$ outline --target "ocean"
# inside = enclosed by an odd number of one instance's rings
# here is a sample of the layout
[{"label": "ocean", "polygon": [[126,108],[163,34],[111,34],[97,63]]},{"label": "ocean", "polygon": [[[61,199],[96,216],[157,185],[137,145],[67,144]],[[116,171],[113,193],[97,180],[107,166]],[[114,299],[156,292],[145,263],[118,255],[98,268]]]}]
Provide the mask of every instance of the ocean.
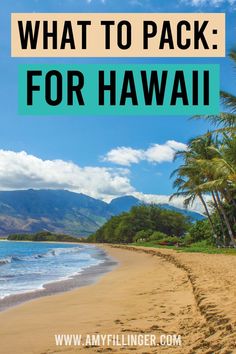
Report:
[{"label": "ocean", "polygon": [[60,281],[64,281],[80,275],[84,270],[105,262],[105,256],[104,252],[94,246],[84,245],[55,243],[0,241],[0,299],[3,299],[11,295],[15,295],[32,292],[43,289],[46,284],[54,283]]}]

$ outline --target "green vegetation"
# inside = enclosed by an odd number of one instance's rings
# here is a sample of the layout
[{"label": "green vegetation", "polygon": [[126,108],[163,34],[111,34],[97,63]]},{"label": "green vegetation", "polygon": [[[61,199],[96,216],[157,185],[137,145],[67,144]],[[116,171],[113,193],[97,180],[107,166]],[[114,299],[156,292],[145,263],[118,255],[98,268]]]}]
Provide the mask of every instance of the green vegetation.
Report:
[{"label": "green vegetation", "polygon": [[89,237],[86,241],[90,242],[113,243],[122,243],[126,244],[134,242],[139,242],[146,241],[150,239],[154,239],[162,236],[166,238],[172,237],[171,240],[173,239],[173,235],[175,235],[177,240],[186,233],[190,226],[190,223],[185,215],[176,212],[163,209],[153,205],[140,205],[132,208],[130,212],[123,213],[118,216],[114,216],[106,223],[94,234]]},{"label": "green vegetation", "polygon": [[218,248],[212,245],[210,245],[206,242],[205,241],[201,241],[190,245],[190,246],[183,246],[175,245],[176,246],[161,245],[156,243],[150,242],[144,242],[136,244],[136,243],[130,245],[136,246],[149,247],[160,249],[166,248],[175,250],[179,252],[199,253],[216,254],[223,254],[236,255],[236,249],[232,248]]},{"label": "green vegetation", "polygon": [[13,234],[8,236],[7,240],[14,241],[38,241],[57,242],[79,242],[79,240],[78,239],[68,235],[51,233],[49,232],[37,232],[39,233],[31,234]]},{"label": "green vegetation", "polygon": [[[236,133],[236,97],[229,93],[221,91],[222,103],[227,111],[217,116],[207,116],[202,118],[206,120],[218,128],[209,133],[191,140],[186,151],[177,152],[176,157],[181,157],[183,162],[181,166],[173,172],[172,176],[175,176],[174,187],[178,190],[170,197],[173,198],[181,196],[185,198],[185,206],[190,206],[197,198],[201,201],[208,219],[208,223],[196,225],[198,229],[192,230],[193,237],[196,237],[197,232],[201,233],[203,239],[209,237],[210,232],[215,245],[224,247],[231,246],[236,247],[236,242],[235,238],[236,232]],[[236,52],[235,50],[230,53],[231,58],[236,64]],[[207,197],[212,201],[207,203]]]}]

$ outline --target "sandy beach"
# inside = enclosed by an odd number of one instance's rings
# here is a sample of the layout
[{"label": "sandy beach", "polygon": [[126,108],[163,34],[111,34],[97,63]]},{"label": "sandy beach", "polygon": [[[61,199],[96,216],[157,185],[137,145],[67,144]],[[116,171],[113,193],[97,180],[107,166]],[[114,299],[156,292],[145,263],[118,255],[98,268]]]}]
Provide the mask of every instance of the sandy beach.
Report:
[{"label": "sandy beach", "polygon": [[[119,262],[119,266],[99,279],[96,283],[64,293],[40,298],[28,302],[0,313],[0,351],[4,354],[8,354],[97,353],[158,353],[162,352],[183,354],[188,353],[233,353],[236,345],[236,257],[227,255],[213,255],[186,253],[178,253],[171,250],[143,249],[121,247],[103,246],[108,253]],[[182,346],[140,347],[142,346],[124,347],[105,346],[107,347],[55,346],[54,334],[121,334],[154,334],[158,339],[161,335],[174,334],[182,335]]]}]

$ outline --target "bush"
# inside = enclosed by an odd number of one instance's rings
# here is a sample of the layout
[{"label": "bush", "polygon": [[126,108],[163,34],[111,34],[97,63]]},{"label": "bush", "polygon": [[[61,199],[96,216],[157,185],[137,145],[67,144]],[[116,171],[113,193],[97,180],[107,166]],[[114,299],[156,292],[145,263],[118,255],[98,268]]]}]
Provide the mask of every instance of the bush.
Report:
[{"label": "bush", "polygon": [[208,220],[204,220],[202,221],[198,221],[190,227],[189,232],[189,237],[193,238],[192,239],[192,243],[194,243],[203,240],[212,240],[212,236],[213,238],[211,227]]},{"label": "bush", "polygon": [[142,230],[138,232],[137,232],[133,239],[134,242],[142,242],[150,240],[151,235],[153,234],[153,230]]},{"label": "bush", "polygon": [[164,233],[159,231],[154,231],[156,232],[153,232],[149,238],[150,241],[160,241],[166,238],[168,238],[168,235]]},{"label": "bush", "polygon": [[33,241],[38,242],[42,241],[55,242],[78,242],[78,239],[74,237],[69,235],[59,234],[55,234],[48,232],[46,232],[42,231],[44,232],[40,232],[33,234],[15,234],[9,235],[7,239],[11,241]]},{"label": "bush", "polygon": [[187,246],[191,245],[194,241],[194,240],[191,234],[189,233],[188,233],[181,239],[183,246]]}]

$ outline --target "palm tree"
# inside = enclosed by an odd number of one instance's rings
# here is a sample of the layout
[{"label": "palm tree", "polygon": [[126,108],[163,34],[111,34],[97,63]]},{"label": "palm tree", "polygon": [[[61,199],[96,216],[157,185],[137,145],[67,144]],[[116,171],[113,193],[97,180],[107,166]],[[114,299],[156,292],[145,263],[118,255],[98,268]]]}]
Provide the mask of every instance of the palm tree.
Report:
[{"label": "palm tree", "polygon": [[[198,119],[204,119],[210,122],[215,128],[214,132],[218,134],[222,133],[226,133],[232,135],[234,135],[236,131],[236,96],[233,94],[229,93],[225,91],[221,91],[221,102],[224,107],[225,107],[226,111],[227,112],[223,112],[216,116],[215,115],[205,116],[196,116],[193,118]],[[229,55],[233,62],[233,64],[236,68],[236,49],[232,49]]]},{"label": "palm tree", "polygon": [[[211,134],[213,133],[218,134],[226,133],[230,135],[231,135],[235,134],[236,130],[236,114],[230,113],[222,112],[218,115],[194,116],[193,119],[203,119],[207,121],[212,124],[215,128],[214,130],[209,133]],[[209,132],[205,134],[208,136]]]},{"label": "palm tree", "polygon": [[234,196],[235,190],[234,186],[235,169],[230,157],[236,158],[232,152],[236,144],[231,143],[232,139],[225,138],[226,142],[218,141],[218,139],[213,139],[212,135],[210,134],[190,140],[187,151],[177,152],[176,157],[181,156],[184,160],[184,165],[180,166],[171,176],[178,175],[173,185],[178,191],[172,195],[171,199],[178,196],[185,196],[185,207],[194,202],[197,197],[201,200],[213,231],[213,235],[218,238],[216,228],[209,211],[207,204],[204,199],[204,194],[211,194],[212,196],[215,209],[218,214],[223,239],[226,240],[224,224],[225,225],[232,243],[235,247],[234,231],[224,205],[223,200],[230,205],[235,203]]},{"label": "palm tree", "polygon": [[[205,160],[200,160],[196,161],[196,165],[198,165],[203,174],[207,177],[207,181],[198,186],[199,190],[206,192],[211,192],[213,197],[214,202],[219,215],[222,221],[221,215],[223,218],[229,235],[232,243],[235,247],[234,233],[233,228],[231,224],[230,219],[227,214],[224,203],[230,205],[232,201],[232,198],[229,192],[229,184],[228,173],[232,173],[228,171],[228,166],[227,162],[223,160],[223,164],[227,164],[227,168],[222,168],[222,160],[215,158],[209,161]],[[220,168],[219,168],[219,161],[220,163]]]},{"label": "palm tree", "polygon": [[200,184],[201,185],[197,171],[196,166],[192,165],[182,165],[181,167],[174,171],[171,175],[172,178],[176,174],[176,178],[173,184],[173,188],[177,188],[177,191],[171,195],[170,200],[171,200],[177,197],[185,197],[184,204],[185,207],[191,206],[198,197],[202,203],[211,226],[214,238],[218,238],[217,237],[216,229],[213,222],[206,202],[203,196],[202,190],[199,189]]},{"label": "palm tree", "polygon": [[172,186],[178,190],[170,198],[170,200],[177,197],[181,196],[185,198],[184,203],[185,207],[192,205],[197,198],[199,198],[204,208],[207,217],[210,223],[213,233],[214,237],[217,238],[216,228],[213,222],[206,202],[204,198],[204,192],[203,185],[206,181],[205,176],[200,172],[199,166],[196,162],[201,158],[205,158],[208,159],[212,157],[212,152],[207,151],[207,147],[211,146],[212,142],[212,135],[207,135],[209,136],[201,137],[196,139],[192,139],[189,143],[187,151],[181,151],[177,152],[175,158],[182,157],[185,163],[182,165],[170,175],[172,176],[170,177],[177,176]]},{"label": "palm tree", "polygon": [[[171,176],[176,176],[173,186],[178,189],[171,197],[183,196],[185,200],[186,207],[195,201],[196,197],[200,199],[203,205],[214,235],[217,236],[217,228],[214,223],[213,218],[203,195],[212,195],[213,205],[217,214],[220,225],[223,238],[226,239],[225,234],[226,230],[233,246],[236,247],[235,239],[236,209],[236,96],[225,91],[221,91],[221,102],[225,109],[225,111],[216,116],[193,117],[196,119],[205,119],[214,126],[214,130],[200,137],[191,140],[186,151],[177,152],[176,157],[181,156],[184,162]],[[236,50],[231,50],[230,56],[236,68]]]},{"label": "palm tree", "polygon": [[[225,91],[221,91],[221,96],[223,105],[233,114],[231,115],[235,117],[235,116],[236,110],[236,96],[232,94]],[[232,49],[229,55],[229,56],[232,60],[235,67],[236,67],[236,49]],[[234,122],[235,120],[235,118],[234,117]],[[231,119],[233,119],[232,117]]]}]

